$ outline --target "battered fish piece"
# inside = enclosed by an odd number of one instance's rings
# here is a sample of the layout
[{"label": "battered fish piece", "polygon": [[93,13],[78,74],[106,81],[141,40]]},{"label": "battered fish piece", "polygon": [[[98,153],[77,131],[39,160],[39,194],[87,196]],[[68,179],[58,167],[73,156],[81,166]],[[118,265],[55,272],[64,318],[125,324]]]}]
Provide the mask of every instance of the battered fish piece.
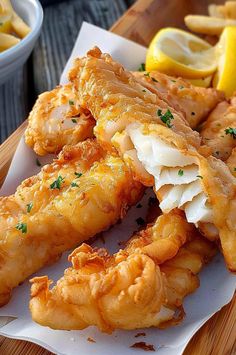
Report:
[{"label": "battered fish piece", "polygon": [[12,289],[22,282],[29,276],[44,266],[57,260],[64,251],[68,250],[98,233],[107,229],[125,215],[127,208],[139,200],[143,192],[142,184],[134,181],[130,170],[118,156],[104,156],[104,152],[95,141],[87,141],[72,147],[65,147],[61,154],[52,164],[45,166],[37,176],[27,179],[17,190],[16,194],[9,197],[3,197],[0,201],[0,224],[1,228],[0,243],[0,305],[7,303],[10,297]]},{"label": "battered fish piece", "polygon": [[28,126],[25,132],[25,142],[39,155],[44,155],[48,153],[59,153],[64,145],[73,145],[88,138],[93,137],[93,129],[95,122],[89,111],[80,107],[75,95],[71,84],[57,87],[51,91],[43,93],[39,96],[29,116]]},{"label": "battered fish piece", "polygon": [[203,139],[204,144],[208,146],[212,149],[212,153],[215,157],[225,161],[228,159],[232,151],[232,149],[236,147],[236,97],[232,97],[229,102],[225,101],[219,103],[209,116],[204,124],[202,129],[200,133]]},{"label": "battered fish piece", "polygon": [[156,94],[160,93],[162,98],[169,106],[174,108],[178,112],[182,112],[184,115],[191,128],[195,129],[204,120],[220,101],[224,100],[224,93],[212,88],[197,87],[181,78],[175,78],[159,72],[154,71],[152,72],[133,72],[133,74],[137,79],[141,80],[146,89]]},{"label": "battered fish piece", "polygon": [[74,66],[69,74],[70,79],[78,93],[81,105],[89,109],[97,122],[94,131],[97,138],[104,148],[112,151],[116,149],[133,171],[135,178],[146,186],[154,186],[162,211],[166,213],[176,208],[180,208],[184,210],[188,221],[195,224],[211,240],[220,238],[224,256],[230,270],[236,271],[236,230],[234,219],[236,212],[236,181],[226,164],[210,155],[211,150],[205,146],[201,146],[201,138],[198,132],[192,130],[182,115],[169,108],[166,103],[154,94],[150,92],[118,63],[112,60],[111,56],[101,53],[100,49],[96,48],[88,52],[87,57],[76,60]]},{"label": "battered fish piece", "polygon": [[[140,233],[134,237],[125,250],[121,250],[114,255],[109,255],[105,249],[96,250],[85,244],[74,250],[69,259],[72,263],[72,267],[66,270],[64,275],[50,291],[49,287],[52,282],[45,276],[32,279],[30,308],[33,320],[44,326],[48,326],[54,329],[62,329],[66,330],[81,329],[94,325],[104,332],[110,333],[116,329],[134,329],[153,326],[162,328],[180,322],[184,315],[182,307],[183,298],[190,293],[194,292],[199,285],[197,274],[202,268],[214,255],[216,251],[214,244],[203,239],[193,226],[188,225],[185,219],[177,212],[164,216],[160,216],[153,227],[148,227],[147,239],[144,232],[140,239]],[[188,241],[175,255],[170,251],[169,256],[161,251],[165,242],[175,242],[179,247]]]}]

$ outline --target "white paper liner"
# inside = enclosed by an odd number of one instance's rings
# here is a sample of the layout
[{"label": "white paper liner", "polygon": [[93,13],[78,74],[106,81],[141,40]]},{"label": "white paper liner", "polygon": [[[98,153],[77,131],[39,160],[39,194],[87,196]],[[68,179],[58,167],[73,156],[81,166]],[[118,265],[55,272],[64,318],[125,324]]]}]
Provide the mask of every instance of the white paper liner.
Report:
[{"label": "white paper liner", "polygon": [[[165,330],[149,329],[130,331],[116,331],[111,335],[102,334],[96,328],[91,327],[82,331],[56,331],[38,325],[32,321],[28,310],[29,292],[30,286],[28,280],[14,290],[12,299],[8,304],[0,309],[0,334],[8,337],[32,341],[58,354],[74,355],[79,353],[83,355],[109,355],[125,355],[137,353],[146,355],[146,351],[129,348],[133,343],[143,341],[154,346],[159,355],[177,355],[182,354],[187,344],[195,332],[216,312],[231,300],[235,289],[235,277],[227,271],[222,256],[218,254],[213,261],[203,271],[200,275],[201,286],[194,294],[187,297],[184,302],[186,316],[183,322],[179,325]],[[126,67],[131,70],[136,70],[145,59],[146,49],[143,47],[97,27],[84,22],[72,52],[61,78],[61,83],[67,82],[66,73],[71,65],[73,58],[84,55],[90,48],[96,45],[104,51],[109,53]],[[1,195],[6,195],[14,192],[19,183],[25,178],[37,173],[40,169],[36,164],[36,155],[25,144],[22,138],[17,149],[4,184],[1,190]],[[105,240],[105,246],[99,239],[93,245],[107,248],[111,253],[119,250],[118,241],[127,239],[137,227],[136,219],[141,216],[145,216],[148,197],[151,192],[144,196],[143,209],[132,208],[123,222],[104,234]],[[34,275],[47,275],[55,281],[62,275],[64,270],[69,264],[67,260],[68,253],[64,253],[60,261],[39,271]],[[52,156],[38,158],[43,165],[52,160]],[[146,333],[146,337],[134,338],[137,333],[142,331]],[[87,337],[92,337],[97,343],[88,342]],[[11,321],[5,316],[17,318]]]}]

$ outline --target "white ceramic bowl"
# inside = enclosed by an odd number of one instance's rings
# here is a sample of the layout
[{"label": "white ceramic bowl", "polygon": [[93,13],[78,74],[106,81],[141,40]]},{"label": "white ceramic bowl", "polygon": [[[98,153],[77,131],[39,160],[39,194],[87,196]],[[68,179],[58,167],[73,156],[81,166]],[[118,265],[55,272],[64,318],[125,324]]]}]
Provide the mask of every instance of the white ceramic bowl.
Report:
[{"label": "white ceramic bowl", "polygon": [[0,53],[0,84],[2,84],[18,69],[25,63],[33,49],[37,39],[40,33],[41,28],[43,19],[43,11],[40,2],[37,0],[11,0],[12,5],[17,13],[31,28],[31,32],[23,39],[16,45],[5,51]]}]

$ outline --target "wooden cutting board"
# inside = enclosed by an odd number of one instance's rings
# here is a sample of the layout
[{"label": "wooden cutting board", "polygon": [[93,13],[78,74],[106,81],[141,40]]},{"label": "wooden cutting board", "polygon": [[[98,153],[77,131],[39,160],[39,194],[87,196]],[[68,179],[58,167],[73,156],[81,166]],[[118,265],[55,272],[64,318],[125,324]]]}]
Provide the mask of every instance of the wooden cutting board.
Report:
[{"label": "wooden cutting board", "polygon": [[[185,28],[183,20],[185,15],[191,13],[206,14],[208,4],[212,2],[217,3],[221,3],[224,1],[190,0],[139,0],[112,26],[111,31],[146,46],[158,29],[168,26],[173,26],[181,28]],[[236,295],[232,301],[219,312],[212,317],[197,333],[192,339],[186,349],[184,355],[236,355]],[[24,354],[33,355],[47,355],[52,354],[37,345],[27,342],[14,340],[0,337],[0,354],[5,355],[20,355]],[[7,172],[13,155],[20,139],[25,129],[27,122],[24,122],[0,147],[0,185],[4,180]]]}]

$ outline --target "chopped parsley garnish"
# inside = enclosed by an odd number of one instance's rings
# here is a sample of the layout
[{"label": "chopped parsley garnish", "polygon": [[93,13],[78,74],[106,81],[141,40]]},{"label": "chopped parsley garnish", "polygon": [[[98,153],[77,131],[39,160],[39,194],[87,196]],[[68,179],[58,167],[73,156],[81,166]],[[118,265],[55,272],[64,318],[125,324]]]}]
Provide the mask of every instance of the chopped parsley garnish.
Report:
[{"label": "chopped parsley garnish", "polygon": [[180,90],[184,89],[184,87],[182,84],[180,87],[179,85],[179,89],[182,89]]},{"label": "chopped parsley garnish", "polygon": [[146,92],[146,90],[144,89],[141,91]]},{"label": "chopped parsley garnish", "polygon": [[150,73],[148,72],[143,75],[149,77],[150,77]]},{"label": "chopped parsley garnish", "polygon": [[175,83],[177,81],[172,79],[170,79],[172,80],[170,81]]},{"label": "chopped parsley garnish", "polygon": [[82,173],[78,173],[76,172],[74,173],[78,179],[79,178],[82,176]]},{"label": "chopped parsley garnish", "polygon": [[33,205],[33,204],[31,201],[28,205],[27,203],[27,213],[30,213],[32,209]]},{"label": "chopped parsley garnish", "polygon": [[145,71],[145,63],[141,63],[138,69],[138,71],[143,72],[141,71]]},{"label": "chopped parsley garnish", "polygon": [[195,112],[191,112],[191,115],[195,115]]},{"label": "chopped parsley garnish", "polygon": [[36,158],[36,165],[40,167],[42,166],[42,165],[38,158]]},{"label": "chopped parsley garnish", "polygon": [[69,105],[72,105],[70,106],[74,105],[74,101],[73,100],[69,100]]},{"label": "chopped parsley garnish", "polygon": [[225,128],[225,132],[227,136],[228,134],[232,136],[234,140],[235,138],[236,140],[236,128],[232,128],[230,127],[226,129]]},{"label": "chopped parsley garnish", "polygon": [[76,182],[72,182],[71,185],[73,187],[78,187],[79,186]]},{"label": "chopped parsley garnish", "polygon": [[158,109],[157,114],[159,116],[162,121],[162,122],[166,124],[168,128],[171,128],[172,127],[171,123],[170,123],[173,118],[174,120],[174,118],[170,110],[168,108],[166,112],[166,113],[163,114],[161,109]]},{"label": "chopped parsley garnish", "polygon": [[236,171],[236,167],[232,170]]},{"label": "chopped parsley garnish", "polygon": [[137,224],[141,226],[145,224],[145,222],[143,218],[141,217],[140,217],[136,219]]},{"label": "chopped parsley garnish", "polygon": [[200,175],[197,175],[198,178],[202,179],[204,178]]},{"label": "chopped parsley garnish", "polygon": [[57,179],[51,184],[50,183],[50,188],[52,189],[56,189],[60,190],[61,186],[64,181],[64,177],[63,179],[61,175],[59,175]]},{"label": "chopped parsley garnish", "polygon": [[16,225],[16,229],[22,232],[22,234],[28,233],[27,232],[27,224],[25,223],[20,222]]},{"label": "chopped parsley garnish", "polygon": [[77,123],[77,120],[73,118],[70,120],[74,123]]},{"label": "chopped parsley garnish", "polygon": [[154,197],[149,197],[148,204],[150,206],[154,205],[156,202],[156,198]]},{"label": "chopped parsley garnish", "polygon": [[158,80],[157,80],[153,77],[151,77],[151,80],[154,82],[158,82]]},{"label": "chopped parsley garnish", "polygon": [[184,174],[184,172],[181,168],[178,172],[179,177],[180,176],[183,176]]},{"label": "chopped parsley garnish", "polygon": [[142,208],[142,205],[140,203],[135,207],[138,208]]}]

